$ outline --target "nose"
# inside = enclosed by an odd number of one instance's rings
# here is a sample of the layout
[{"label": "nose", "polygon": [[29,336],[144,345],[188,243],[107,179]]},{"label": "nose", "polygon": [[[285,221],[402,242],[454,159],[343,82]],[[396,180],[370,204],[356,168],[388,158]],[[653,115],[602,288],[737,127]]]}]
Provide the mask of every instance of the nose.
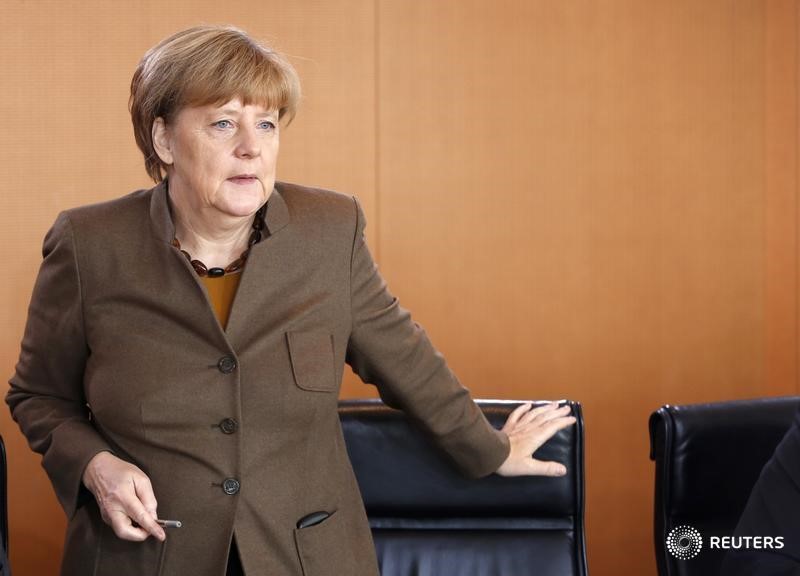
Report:
[{"label": "nose", "polygon": [[259,156],[261,151],[261,144],[256,129],[248,126],[241,126],[237,134],[235,153],[237,157],[246,158],[253,158]]}]

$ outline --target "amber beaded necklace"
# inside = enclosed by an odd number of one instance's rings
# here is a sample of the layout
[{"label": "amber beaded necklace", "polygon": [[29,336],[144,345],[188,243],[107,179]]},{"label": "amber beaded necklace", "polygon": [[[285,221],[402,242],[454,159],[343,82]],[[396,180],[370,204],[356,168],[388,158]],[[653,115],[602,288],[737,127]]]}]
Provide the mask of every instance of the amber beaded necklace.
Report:
[{"label": "amber beaded necklace", "polygon": [[262,231],[266,225],[264,219],[267,205],[265,204],[256,213],[252,226],[253,230],[249,238],[247,247],[237,259],[224,268],[218,267],[208,268],[202,261],[192,258],[189,253],[182,249],[177,237],[173,237],[172,245],[178,249],[188,260],[197,274],[202,277],[219,277],[231,273],[237,272],[242,269],[248,257],[252,246],[261,241],[262,237]]}]

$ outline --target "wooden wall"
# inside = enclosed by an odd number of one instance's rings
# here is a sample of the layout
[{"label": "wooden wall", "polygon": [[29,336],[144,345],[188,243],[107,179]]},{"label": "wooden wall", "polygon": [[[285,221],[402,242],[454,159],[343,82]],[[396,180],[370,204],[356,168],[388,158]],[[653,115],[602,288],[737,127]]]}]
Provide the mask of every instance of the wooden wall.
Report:
[{"label": "wooden wall", "polygon": [[[0,107],[3,111],[0,247],[9,273],[1,287],[0,366],[12,374],[44,234],[60,209],[117,196],[148,184],[126,112],[128,81],[142,52],[172,31],[200,22],[233,23],[287,51],[301,74],[306,95],[298,118],[282,136],[280,178],[357,194],[367,209],[369,240],[392,290],[427,329],[464,383],[480,398],[570,398],[583,402],[586,420],[588,556],[592,574],[655,574],[652,537],[653,465],[648,459],[647,418],[659,405],[798,393],[798,76],[798,2],[794,0],[432,0],[235,0],[115,1],[5,0],[0,11]],[[55,575],[65,523],[48,481],[7,412],[0,410],[0,431],[8,444],[12,554],[15,576]],[[343,393],[349,397],[374,394],[349,376]]]}]

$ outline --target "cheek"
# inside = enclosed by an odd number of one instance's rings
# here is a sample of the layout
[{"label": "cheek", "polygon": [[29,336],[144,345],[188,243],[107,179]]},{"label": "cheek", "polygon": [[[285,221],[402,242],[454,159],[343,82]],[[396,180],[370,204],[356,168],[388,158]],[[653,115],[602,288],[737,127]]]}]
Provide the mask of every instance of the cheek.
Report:
[{"label": "cheek", "polygon": [[190,174],[199,169],[203,169],[206,162],[206,157],[208,153],[203,146],[196,142],[188,142],[174,148],[175,160],[176,167],[180,168],[185,173]]},{"label": "cheek", "polygon": [[266,147],[263,154],[265,164],[270,167],[274,170],[275,166],[277,165],[279,148],[279,142],[276,137],[275,141]]},{"label": "cheek", "polygon": [[193,151],[192,165],[188,167],[192,170],[191,176],[194,180],[200,178],[207,179],[217,179],[222,178],[228,164],[226,160],[227,156],[224,151],[210,147],[201,147]]}]

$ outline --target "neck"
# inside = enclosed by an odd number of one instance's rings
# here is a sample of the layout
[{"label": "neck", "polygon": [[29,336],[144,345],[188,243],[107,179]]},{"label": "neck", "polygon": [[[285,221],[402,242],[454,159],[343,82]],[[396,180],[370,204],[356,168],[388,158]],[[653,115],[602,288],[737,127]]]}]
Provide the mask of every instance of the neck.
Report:
[{"label": "neck", "polygon": [[191,254],[192,258],[202,261],[208,268],[217,267],[223,268],[239,257],[247,247],[252,228],[254,216],[236,217],[222,215],[212,207],[199,210],[183,204],[179,198],[172,199],[173,217],[175,224],[175,234],[181,245],[182,249]]}]

